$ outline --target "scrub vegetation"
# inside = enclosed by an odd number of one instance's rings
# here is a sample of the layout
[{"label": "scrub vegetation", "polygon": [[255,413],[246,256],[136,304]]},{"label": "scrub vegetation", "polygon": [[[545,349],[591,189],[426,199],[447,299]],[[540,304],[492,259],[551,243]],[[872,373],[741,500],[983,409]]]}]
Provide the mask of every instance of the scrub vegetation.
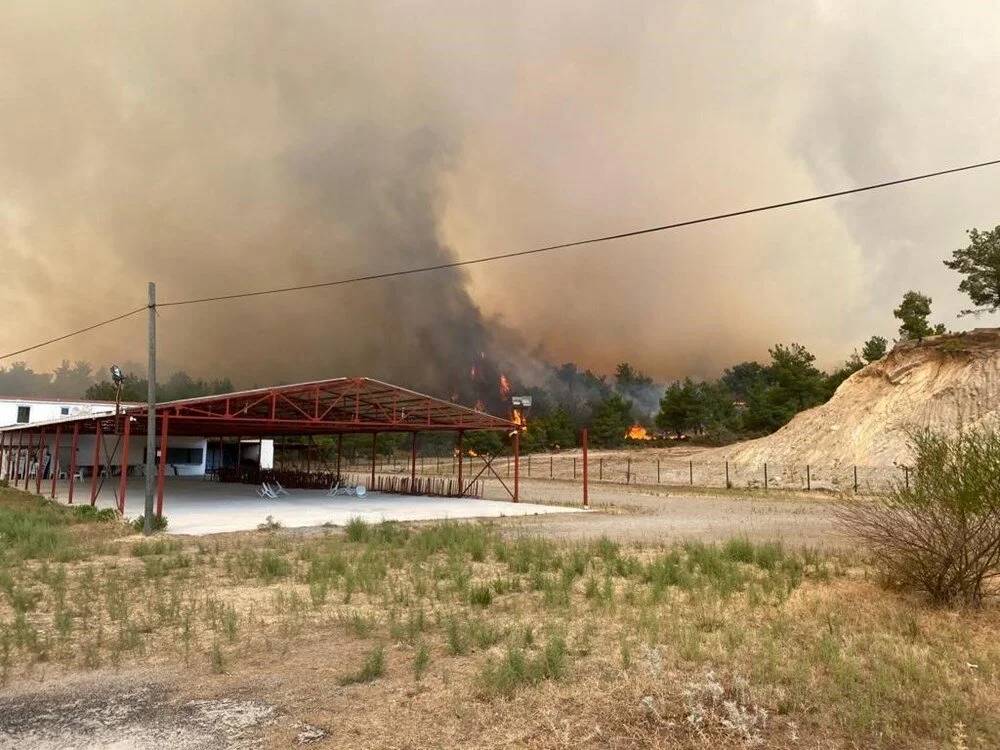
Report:
[{"label": "scrub vegetation", "polygon": [[296,686],[287,708],[312,725],[337,712],[356,746],[713,747],[993,747],[1000,743],[1000,654],[994,609],[941,610],[905,593],[884,589],[860,559],[738,538],[720,545],[624,546],[608,539],[561,543],[484,524],[370,525],[355,520],[345,530],[303,535],[279,529],[211,537],[138,539],[122,524],[89,517],[14,490],[0,488],[0,680],[6,685],[37,674],[58,675],[109,667],[162,667],[244,691],[260,690],[263,675]]}]

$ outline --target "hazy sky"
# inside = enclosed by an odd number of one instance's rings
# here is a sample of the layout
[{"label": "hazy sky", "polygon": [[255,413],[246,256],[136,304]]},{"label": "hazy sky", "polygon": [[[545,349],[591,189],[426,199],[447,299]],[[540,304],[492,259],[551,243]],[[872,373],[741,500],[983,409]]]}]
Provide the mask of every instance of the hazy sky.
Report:
[{"label": "hazy sky", "polygon": [[[161,300],[309,282],[524,248],[688,218],[1000,157],[999,8],[982,2],[702,2],[392,3],[308,1],[131,2],[6,0],[0,7],[0,284],[5,312],[0,351],[8,351],[144,303],[146,280],[156,280]],[[626,358],[659,378],[712,375],[737,360],[763,356],[775,341],[804,343],[830,366],[873,333],[894,334],[893,308],[907,288],[918,288],[934,297],[934,319],[955,328],[997,324],[995,318],[959,319],[958,278],[940,262],[965,241],[964,229],[1000,224],[1000,167],[836,201],[451,273],[160,312],[161,355],[166,363],[204,375],[229,375],[240,384],[364,373],[444,390],[479,350],[500,360],[572,360],[603,371]],[[50,367],[64,357],[103,363],[143,359],[145,322],[138,317],[26,357],[35,367]]]}]

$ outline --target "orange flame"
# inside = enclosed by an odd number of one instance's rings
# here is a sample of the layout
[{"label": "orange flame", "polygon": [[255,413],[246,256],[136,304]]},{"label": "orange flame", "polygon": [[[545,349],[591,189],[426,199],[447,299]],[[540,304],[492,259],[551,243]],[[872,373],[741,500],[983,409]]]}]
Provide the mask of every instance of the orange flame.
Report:
[{"label": "orange flame", "polygon": [[636,423],[629,428],[625,435],[625,439],[638,440],[651,440],[652,436],[648,432],[646,428],[640,424]]},{"label": "orange flame", "polygon": [[499,376],[499,391],[501,398],[505,400],[509,398],[512,388],[509,380],[504,373]]},{"label": "orange flame", "polygon": [[520,426],[525,426],[526,423],[523,415],[521,409],[517,408],[512,410],[512,421],[516,424]]}]

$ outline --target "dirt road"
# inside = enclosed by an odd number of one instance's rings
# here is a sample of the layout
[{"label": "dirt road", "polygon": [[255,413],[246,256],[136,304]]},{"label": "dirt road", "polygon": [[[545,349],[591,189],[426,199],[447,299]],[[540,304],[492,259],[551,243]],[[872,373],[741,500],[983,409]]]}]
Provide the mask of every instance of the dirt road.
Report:
[{"label": "dirt road", "polygon": [[[847,541],[838,534],[834,520],[832,503],[829,497],[816,495],[811,497],[781,493],[721,492],[717,494],[672,490],[665,488],[596,484],[591,487],[590,498],[594,513],[508,519],[505,526],[557,538],[590,538],[604,535],[622,541],[659,542],[689,539],[719,541],[738,536],[746,536],[757,541],[780,540],[788,544],[833,548],[846,546]],[[521,483],[521,497],[524,501],[546,503],[579,503],[581,499],[580,483],[538,480],[528,480]],[[490,487],[486,495],[500,498],[496,488]]]}]

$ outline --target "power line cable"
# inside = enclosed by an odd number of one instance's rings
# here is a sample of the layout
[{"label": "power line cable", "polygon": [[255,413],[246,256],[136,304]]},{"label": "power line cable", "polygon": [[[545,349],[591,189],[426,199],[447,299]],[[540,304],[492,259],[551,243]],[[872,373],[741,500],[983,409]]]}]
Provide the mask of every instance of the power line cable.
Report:
[{"label": "power line cable", "polygon": [[598,243],[649,234],[813,202],[902,184],[980,168],[1000,164],[1000,159],[987,161],[849,189],[693,219],[637,230],[529,249],[396,271],[364,275],[331,281],[206,297],[157,303],[159,307],[179,306],[237,299],[344,285],[449,269],[544,253]]},{"label": "power line cable", "polygon": [[143,311],[147,310],[149,306],[143,306],[130,311],[54,338],[8,353],[0,355],[0,360],[5,359],[25,353],[69,338],[95,329],[124,319]]},{"label": "power line cable", "polygon": [[[986,161],[828,193],[703,217],[647,228],[552,245],[470,259],[317,283],[157,303],[156,307],[172,307],[324,288],[450,269],[549,252],[649,234],[819,201],[913,182],[1000,164],[1000,159]],[[124,319],[148,309],[148,304],[133,310],[68,333],[0,356],[0,360],[23,354]]]}]

